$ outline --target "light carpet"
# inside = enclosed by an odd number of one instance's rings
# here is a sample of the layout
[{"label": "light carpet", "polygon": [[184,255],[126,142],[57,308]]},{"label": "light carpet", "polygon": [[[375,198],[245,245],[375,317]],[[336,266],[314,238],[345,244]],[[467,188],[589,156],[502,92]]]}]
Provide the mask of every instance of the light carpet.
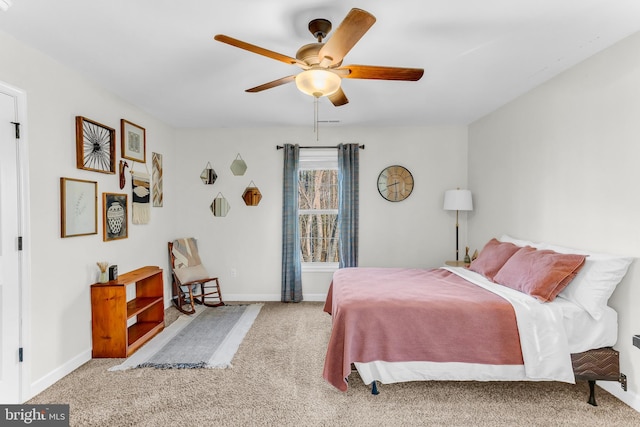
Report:
[{"label": "light carpet", "polygon": [[108,369],[112,371],[125,370],[135,368],[150,367],[164,369],[226,368],[231,366],[231,362],[238,348],[260,311],[262,304],[252,304],[248,305],[228,305],[214,308],[210,307],[198,306],[195,315],[182,315],[135,353],[121,364]]},{"label": "light carpet", "polygon": [[[380,395],[374,396],[355,372],[351,374],[349,391],[342,393],[321,378],[327,344],[331,331],[331,317],[322,311],[323,302],[280,303],[266,301],[234,357],[232,369],[133,369],[108,373],[108,368],[123,361],[116,359],[92,359],[26,403],[35,404],[70,403],[70,427],[160,427],[253,427],[343,427],[370,426],[399,427],[415,426],[444,427],[541,427],[558,426],[565,427],[640,426],[640,414],[597,386],[598,407],[587,404],[588,384],[582,380],[577,385],[554,382],[486,382],[426,381],[380,385]],[[167,323],[179,315],[174,307],[167,310]]]}]

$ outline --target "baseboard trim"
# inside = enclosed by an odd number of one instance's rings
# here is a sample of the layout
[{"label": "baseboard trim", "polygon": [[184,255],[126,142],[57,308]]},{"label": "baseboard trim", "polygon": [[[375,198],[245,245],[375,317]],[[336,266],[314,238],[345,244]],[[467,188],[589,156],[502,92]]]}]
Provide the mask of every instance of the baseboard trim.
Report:
[{"label": "baseboard trim", "polygon": [[89,349],[76,356],[61,366],[55,369],[43,377],[31,383],[28,400],[34,397],[55,383],[81,366],[90,360],[91,360],[92,349]]},{"label": "baseboard trim", "polygon": [[[281,294],[224,294],[223,297],[225,301],[235,301],[258,302],[263,301],[267,302],[272,301],[281,301]],[[307,294],[303,293],[303,301],[316,302],[324,302],[326,299],[326,294]]]},{"label": "baseboard trim", "polygon": [[[634,393],[629,391],[625,391],[621,388],[620,383],[612,381],[597,381],[597,385],[605,390],[638,412],[640,412],[640,397]],[[597,394],[596,397],[597,400]]]}]

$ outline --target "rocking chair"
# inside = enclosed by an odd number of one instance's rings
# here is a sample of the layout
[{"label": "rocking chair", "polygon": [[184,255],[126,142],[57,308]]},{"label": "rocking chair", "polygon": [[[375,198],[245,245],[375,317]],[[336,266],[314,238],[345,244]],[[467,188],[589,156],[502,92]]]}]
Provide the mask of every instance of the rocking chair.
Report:
[{"label": "rocking chair", "polygon": [[218,277],[210,277],[200,260],[195,238],[182,238],[168,243],[168,247],[172,276],[172,301],[178,310],[186,314],[195,314],[195,304],[200,304],[211,307],[216,307],[225,305],[222,299]]}]

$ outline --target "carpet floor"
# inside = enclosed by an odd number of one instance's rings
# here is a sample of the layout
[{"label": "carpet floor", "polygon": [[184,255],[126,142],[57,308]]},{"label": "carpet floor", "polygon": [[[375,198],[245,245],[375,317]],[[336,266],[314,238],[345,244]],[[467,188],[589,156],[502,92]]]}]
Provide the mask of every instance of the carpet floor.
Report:
[{"label": "carpet floor", "polygon": [[[93,359],[26,403],[33,404],[70,403],[70,425],[76,426],[403,426],[640,426],[640,414],[600,388],[596,388],[597,408],[587,404],[588,387],[585,381],[575,385],[550,382],[417,382],[381,385],[379,396],[373,396],[354,371],[351,376],[349,390],[345,393],[338,391],[324,381],[321,375],[331,326],[330,316],[322,311],[322,303],[308,302],[289,304],[267,302],[239,348],[229,369],[162,370],[146,368],[115,372],[106,371],[125,359]],[[167,323],[177,318],[177,310],[167,309]]]}]

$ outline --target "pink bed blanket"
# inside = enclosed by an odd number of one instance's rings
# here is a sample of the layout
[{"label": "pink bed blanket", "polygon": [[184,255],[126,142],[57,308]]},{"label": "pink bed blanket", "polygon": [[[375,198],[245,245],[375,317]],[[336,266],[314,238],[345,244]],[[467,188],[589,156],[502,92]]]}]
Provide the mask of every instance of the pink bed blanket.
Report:
[{"label": "pink bed blanket", "polygon": [[398,362],[411,361],[456,362],[502,365],[523,365],[523,361],[515,313],[508,301],[444,269],[360,268],[347,268],[336,271],[323,310],[332,315],[332,329],[324,364],[323,377],[339,390],[346,391],[348,385],[346,380],[351,371],[351,363],[377,361]]}]

